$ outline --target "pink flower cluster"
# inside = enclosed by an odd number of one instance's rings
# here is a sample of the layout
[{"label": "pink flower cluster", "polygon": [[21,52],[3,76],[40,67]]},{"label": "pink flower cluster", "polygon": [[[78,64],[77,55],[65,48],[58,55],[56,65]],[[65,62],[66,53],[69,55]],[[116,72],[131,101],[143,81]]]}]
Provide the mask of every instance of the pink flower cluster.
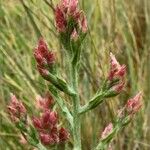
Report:
[{"label": "pink flower cluster", "polygon": [[104,139],[112,132],[113,128],[113,124],[111,123],[109,123],[108,126],[107,125],[101,135],[101,138]]},{"label": "pink flower cluster", "polygon": [[46,43],[43,38],[41,38],[38,43],[38,45],[35,49],[34,52],[34,56],[37,62],[37,67],[41,75],[44,76],[48,75],[49,71],[48,73],[48,68],[51,68],[55,61],[55,56],[53,52],[48,50],[48,47]]},{"label": "pink flower cluster", "polygon": [[15,122],[19,122],[21,120],[19,119],[24,119],[24,118],[26,115],[26,109],[21,101],[18,100],[15,95],[11,95],[11,101],[9,105],[7,106],[9,115],[10,115],[11,120]]},{"label": "pink flower cluster", "polygon": [[126,66],[124,65],[120,65],[113,54],[111,53],[110,52],[111,62],[110,61],[111,65],[110,72],[108,78],[110,81],[119,80],[115,86],[113,86],[113,90],[119,93],[124,87],[125,83],[124,79],[126,72]]},{"label": "pink flower cluster", "polygon": [[65,142],[69,137],[69,133],[66,129],[62,127],[59,130],[58,125],[58,115],[55,111],[51,111],[47,109],[43,112],[42,116],[37,118],[38,117],[33,117],[33,119],[32,119],[34,127],[38,130],[39,136],[39,137],[41,141],[44,145],[50,145],[57,144],[63,142]]},{"label": "pink flower cluster", "polygon": [[140,92],[132,98],[129,99],[126,104],[125,107],[124,107],[118,111],[118,116],[117,114],[118,118],[123,118],[127,116],[131,117],[132,119],[132,115],[133,115],[139,111],[142,105],[142,100],[141,102],[142,98],[142,93]]},{"label": "pink flower cluster", "polygon": [[[118,111],[118,117],[120,121],[120,119],[124,122],[121,122],[126,124],[128,122],[126,122],[128,119],[131,120],[133,116],[133,114],[137,113],[141,107],[142,105],[141,100],[142,94],[140,91],[136,96],[128,100],[125,106],[126,107],[124,107]],[[101,135],[101,140],[105,139],[105,137],[106,139],[108,135],[111,134],[112,130],[113,132],[113,124],[111,123],[109,123],[108,126],[106,126]],[[112,150],[112,147],[111,142],[108,146],[108,150]]]},{"label": "pink flower cluster", "polygon": [[[127,115],[129,116],[136,113],[137,112],[138,112],[142,105],[141,100],[142,94],[140,91],[136,96],[128,100],[124,108],[120,110],[119,109],[118,116],[119,118],[123,118],[126,117],[125,112],[126,111],[127,111]],[[102,139],[106,138],[108,134],[112,132],[113,126],[113,124],[112,123],[108,123],[110,124],[106,127],[105,128],[103,132],[102,133],[101,137]]]},{"label": "pink flower cluster", "polygon": [[128,113],[130,114],[134,114],[141,108],[142,104],[141,100],[142,94],[140,91],[136,96],[128,100],[126,106],[125,107]]},{"label": "pink flower cluster", "polygon": [[121,119],[126,118],[124,117],[128,117],[132,119],[134,114],[138,112],[142,106],[142,93],[140,92],[132,98],[129,99],[123,108],[119,109],[117,113],[117,117]]},{"label": "pink flower cluster", "polygon": [[85,16],[83,12],[78,9],[78,0],[61,0],[59,4],[57,6],[55,10],[55,17],[56,27],[59,32],[67,32],[67,29],[69,24],[68,24],[70,20],[72,20],[76,27],[72,30],[72,36],[73,36],[77,35],[78,29],[76,28],[78,28],[84,33],[88,32],[87,31],[87,21]]}]

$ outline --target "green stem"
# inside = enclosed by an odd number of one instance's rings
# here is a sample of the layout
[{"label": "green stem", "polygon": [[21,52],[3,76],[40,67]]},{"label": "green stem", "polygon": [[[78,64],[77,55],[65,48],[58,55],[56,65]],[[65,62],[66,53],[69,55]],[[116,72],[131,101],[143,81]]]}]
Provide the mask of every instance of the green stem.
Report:
[{"label": "green stem", "polygon": [[73,102],[73,116],[74,120],[73,121],[74,123],[73,128],[73,132],[74,146],[74,150],[81,150],[81,125],[79,114],[80,102],[78,91],[78,79],[77,70],[77,66],[72,64],[73,65],[70,65],[71,78],[71,82],[73,90],[77,93],[76,94],[72,96]]},{"label": "green stem", "polygon": [[41,150],[47,150],[47,148],[46,148],[40,143],[38,143],[37,146],[38,149]]}]

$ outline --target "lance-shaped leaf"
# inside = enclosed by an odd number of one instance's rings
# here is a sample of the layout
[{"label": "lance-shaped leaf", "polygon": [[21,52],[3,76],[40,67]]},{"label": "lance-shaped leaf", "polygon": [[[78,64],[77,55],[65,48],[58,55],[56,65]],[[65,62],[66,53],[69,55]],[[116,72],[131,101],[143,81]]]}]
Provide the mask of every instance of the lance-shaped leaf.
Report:
[{"label": "lance-shaped leaf", "polygon": [[75,92],[70,88],[72,87],[69,87],[65,81],[58,77],[53,75],[54,74],[49,73],[47,74],[42,74],[42,77],[46,80],[51,82],[55,87],[61,91],[62,91],[67,94],[70,95],[75,95]]},{"label": "lance-shaped leaf", "polygon": [[79,113],[82,114],[92,109],[93,109],[103,102],[105,95],[103,92],[99,92],[101,93],[95,94],[95,95],[89,102],[80,108]]}]

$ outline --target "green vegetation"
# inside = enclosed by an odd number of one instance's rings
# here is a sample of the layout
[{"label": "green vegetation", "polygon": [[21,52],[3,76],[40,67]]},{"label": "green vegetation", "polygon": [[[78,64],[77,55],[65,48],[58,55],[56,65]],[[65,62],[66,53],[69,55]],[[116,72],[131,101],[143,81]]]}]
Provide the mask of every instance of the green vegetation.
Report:
[{"label": "green vegetation", "polygon": [[[117,109],[125,104],[128,98],[136,94],[137,91],[143,91],[143,108],[136,116],[134,121],[113,140],[113,146],[115,150],[131,150],[135,149],[146,150],[150,150],[150,120],[149,122],[150,106],[149,102],[150,100],[150,38],[150,0],[107,0],[80,0],[80,6],[86,13],[89,30],[83,46],[87,48],[82,51],[82,65],[80,71],[80,77],[79,79],[82,86],[80,86],[81,99],[83,104],[97,91],[109,69],[109,53],[113,52],[121,64],[127,64],[127,84],[125,90],[121,95],[111,99],[101,105],[90,113],[87,113],[84,117],[84,121],[82,124],[82,142],[85,150],[89,150],[96,145],[98,139],[103,129],[109,122],[113,121],[117,113]],[[23,101],[32,116],[35,105],[35,97],[39,94],[43,94],[48,91],[48,87],[36,69],[35,61],[33,57],[33,50],[36,45],[38,40],[41,35],[47,40],[50,49],[52,49],[56,52],[58,62],[62,69],[61,72],[68,72],[67,68],[64,67],[67,62],[63,58],[65,52],[62,48],[57,37],[57,33],[53,19],[54,15],[51,6],[51,0],[15,0],[11,1],[7,0],[0,0],[0,149],[5,150],[20,150],[33,149],[27,145],[23,145],[19,143],[19,133],[7,116],[6,107],[10,97],[10,93],[13,93]],[[67,78],[65,74],[63,78]]]}]

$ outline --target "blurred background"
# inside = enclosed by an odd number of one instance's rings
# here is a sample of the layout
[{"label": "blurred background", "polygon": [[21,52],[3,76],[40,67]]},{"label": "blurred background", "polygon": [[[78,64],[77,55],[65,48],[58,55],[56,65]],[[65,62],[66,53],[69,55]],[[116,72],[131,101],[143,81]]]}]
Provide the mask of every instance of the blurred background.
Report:
[{"label": "blurred background", "polygon": [[[141,111],[134,117],[132,122],[127,127],[121,131],[113,141],[113,146],[114,150],[150,150],[150,64],[150,0],[80,0],[80,7],[85,11],[88,21],[89,30],[85,41],[83,47],[80,71],[80,86],[79,90],[81,95],[81,103],[83,104],[88,101],[97,90],[106,76],[109,69],[109,53],[113,52],[121,64],[127,64],[127,69],[126,88],[119,96],[107,100],[101,105],[84,116],[82,124],[82,141],[84,150],[89,150],[96,145],[102,131],[107,124],[115,119],[118,109],[122,107],[126,102],[128,98],[133,96],[139,91],[143,91],[143,106]],[[59,42],[57,33],[55,28],[53,11],[51,6],[56,4],[59,1],[53,0],[53,4],[50,0],[0,0],[0,150],[21,150],[34,149],[29,146],[20,144],[19,134],[13,123],[9,119],[6,112],[6,106],[9,101],[10,93],[16,94],[18,98],[24,102],[30,113],[32,116],[35,102],[35,98],[38,94],[43,95],[48,91],[47,85],[36,69],[35,61],[33,57],[33,50],[40,36],[42,36],[47,40],[50,49],[53,49],[57,55],[57,59],[61,74],[66,78],[67,69],[65,66],[66,62],[64,57],[65,53]],[[67,103],[68,103],[68,97],[64,97]],[[71,105],[67,105],[71,108]]]}]

